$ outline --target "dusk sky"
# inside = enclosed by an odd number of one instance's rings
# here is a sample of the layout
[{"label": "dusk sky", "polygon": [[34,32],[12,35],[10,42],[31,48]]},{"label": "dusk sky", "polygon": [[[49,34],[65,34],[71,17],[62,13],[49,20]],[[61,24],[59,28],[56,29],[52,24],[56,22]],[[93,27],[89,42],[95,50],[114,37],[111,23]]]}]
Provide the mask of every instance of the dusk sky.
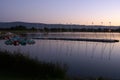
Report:
[{"label": "dusk sky", "polygon": [[109,22],[111,22],[111,25],[120,25],[120,0],[0,0],[0,22],[7,22],[20,21],[29,22],[44,23],[59,24],[57,23],[66,24],[74,24],[91,25],[93,21],[94,23],[94,25],[100,25],[102,21],[103,23],[103,25],[109,25]]}]

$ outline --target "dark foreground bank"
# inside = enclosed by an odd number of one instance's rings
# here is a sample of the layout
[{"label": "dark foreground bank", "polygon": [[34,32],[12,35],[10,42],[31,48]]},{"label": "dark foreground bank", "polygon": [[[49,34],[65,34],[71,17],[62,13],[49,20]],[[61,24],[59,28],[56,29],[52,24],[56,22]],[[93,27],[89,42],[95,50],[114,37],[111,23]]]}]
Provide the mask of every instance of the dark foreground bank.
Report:
[{"label": "dark foreground bank", "polygon": [[0,51],[0,79],[1,80],[2,77],[2,79],[6,79],[11,80],[8,78],[12,78],[14,80],[13,78],[17,78],[17,80],[19,79],[22,80],[20,79],[24,80],[22,79],[28,80],[26,79],[31,80],[39,80],[44,79],[42,80],[51,79],[64,79],[65,77],[65,72],[66,72],[64,68],[62,67],[60,67],[60,65],[49,63],[47,63],[41,62],[35,59],[32,59],[27,56],[25,56],[19,53],[10,53],[7,51]]},{"label": "dark foreground bank", "polygon": [[41,62],[36,59],[32,59],[28,56],[25,56],[18,52],[12,53],[11,53],[7,51],[1,51],[0,49],[0,80],[113,80],[115,79],[111,79],[100,77],[96,78],[92,77],[79,77],[81,76],[72,78],[71,77],[66,75],[66,68],[62,66],[61,66],[58,64],[47,63]]}]

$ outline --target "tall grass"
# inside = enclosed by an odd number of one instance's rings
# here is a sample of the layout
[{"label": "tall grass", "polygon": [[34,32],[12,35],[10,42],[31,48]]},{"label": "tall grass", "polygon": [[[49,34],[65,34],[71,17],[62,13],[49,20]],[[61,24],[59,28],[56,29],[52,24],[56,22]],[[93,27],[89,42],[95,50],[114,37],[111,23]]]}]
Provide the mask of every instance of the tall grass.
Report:
[{"label": "tall grass", "polygon": [[18,52],[19,53],[15,53],[13,54],[7,51],[1,51],[0,49],[0,76],[13,77],[25,78],[36,79],[34,80],[40,79],[38,80],[45,79],[64,79],[66,72],[66,70],[62,67],[61,66],[56,64],[48,63],[41,62],[35,59],[31,59],[30,57],[22,55],[22,54]]}]

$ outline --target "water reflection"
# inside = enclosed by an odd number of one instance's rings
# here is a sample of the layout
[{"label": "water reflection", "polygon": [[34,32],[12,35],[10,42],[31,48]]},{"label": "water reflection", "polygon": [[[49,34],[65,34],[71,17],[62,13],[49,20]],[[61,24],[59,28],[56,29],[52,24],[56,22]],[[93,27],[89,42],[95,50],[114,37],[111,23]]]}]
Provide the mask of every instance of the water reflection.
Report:
[{"label": "water reflection", "polygon": [[[4,40],[2,41],[0,41],[0,48],[9,50],[10,51],[15,51],[19,50],[25,54],[27,53],[28,55],[28,52],[31,57],[35,58],[37,57],[38,59],[42,61],[55,63],[58,62],[62,64],[67,64],[68,68],[68,75],[73,76],[86,76],[84,77],[94,76],[92,77],[99,76],[115,78],[119,78],[120,70],[119,71],[120,65],[119,63],[120,59],[120,53],[119,55],[120,49],[119,50],[120,44],[120,42],[116,43],[107,43],[89,42],[74,41],[52,40],[35,40],[36,44],[32,45],[21,46],[8,46],[4,44]],[[72,36],[73,38],[86,37],[89,35],[90,38],[96,38],[95,34],[90,33],[73,33],[73,35],[69,34],[69,33],[60,33],[61,38],[62,37],[70,37]],[[103,38],[107,37],[109,40],[109,33],[103,34],[105,33],[97,33],[97,36],[99,36],[99,38]],[[55,34],[56,33],[52,33],[47,35],[54,37],[59,37],[59,33]],[[120,33],[114,33],[114,39],[120,39],[119,34]],[[42,35],[37,33],[38,34],[33,36],[37,37],[42,37],[40,36]],[[30,35],[28,34],[29,37],[31,37]],[[68,34],[68,36],[66,35]]]}]

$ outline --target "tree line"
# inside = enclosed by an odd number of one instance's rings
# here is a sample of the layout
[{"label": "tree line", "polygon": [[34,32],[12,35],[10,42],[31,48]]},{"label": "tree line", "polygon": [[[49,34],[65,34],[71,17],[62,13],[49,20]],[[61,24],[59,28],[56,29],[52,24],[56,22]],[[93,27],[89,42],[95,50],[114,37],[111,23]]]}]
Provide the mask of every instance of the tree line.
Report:
[{"label": "tree line", "polygon": [[120,28],[119,27],[115,29],[103,28],[95,28],[97,29],[93,28],[78,28],[80,29],[76,28],[57,28],[59,27],[55,28],[50,28],[46,27],[42,28],[37,28],[33,27],[29,28],[25,26],[21,25],[17,26],[16,26],[8,28],[0,28],[0,30],[28,30],[28,31],[30,30],[34,31],[47,32],[120,32]]}]

